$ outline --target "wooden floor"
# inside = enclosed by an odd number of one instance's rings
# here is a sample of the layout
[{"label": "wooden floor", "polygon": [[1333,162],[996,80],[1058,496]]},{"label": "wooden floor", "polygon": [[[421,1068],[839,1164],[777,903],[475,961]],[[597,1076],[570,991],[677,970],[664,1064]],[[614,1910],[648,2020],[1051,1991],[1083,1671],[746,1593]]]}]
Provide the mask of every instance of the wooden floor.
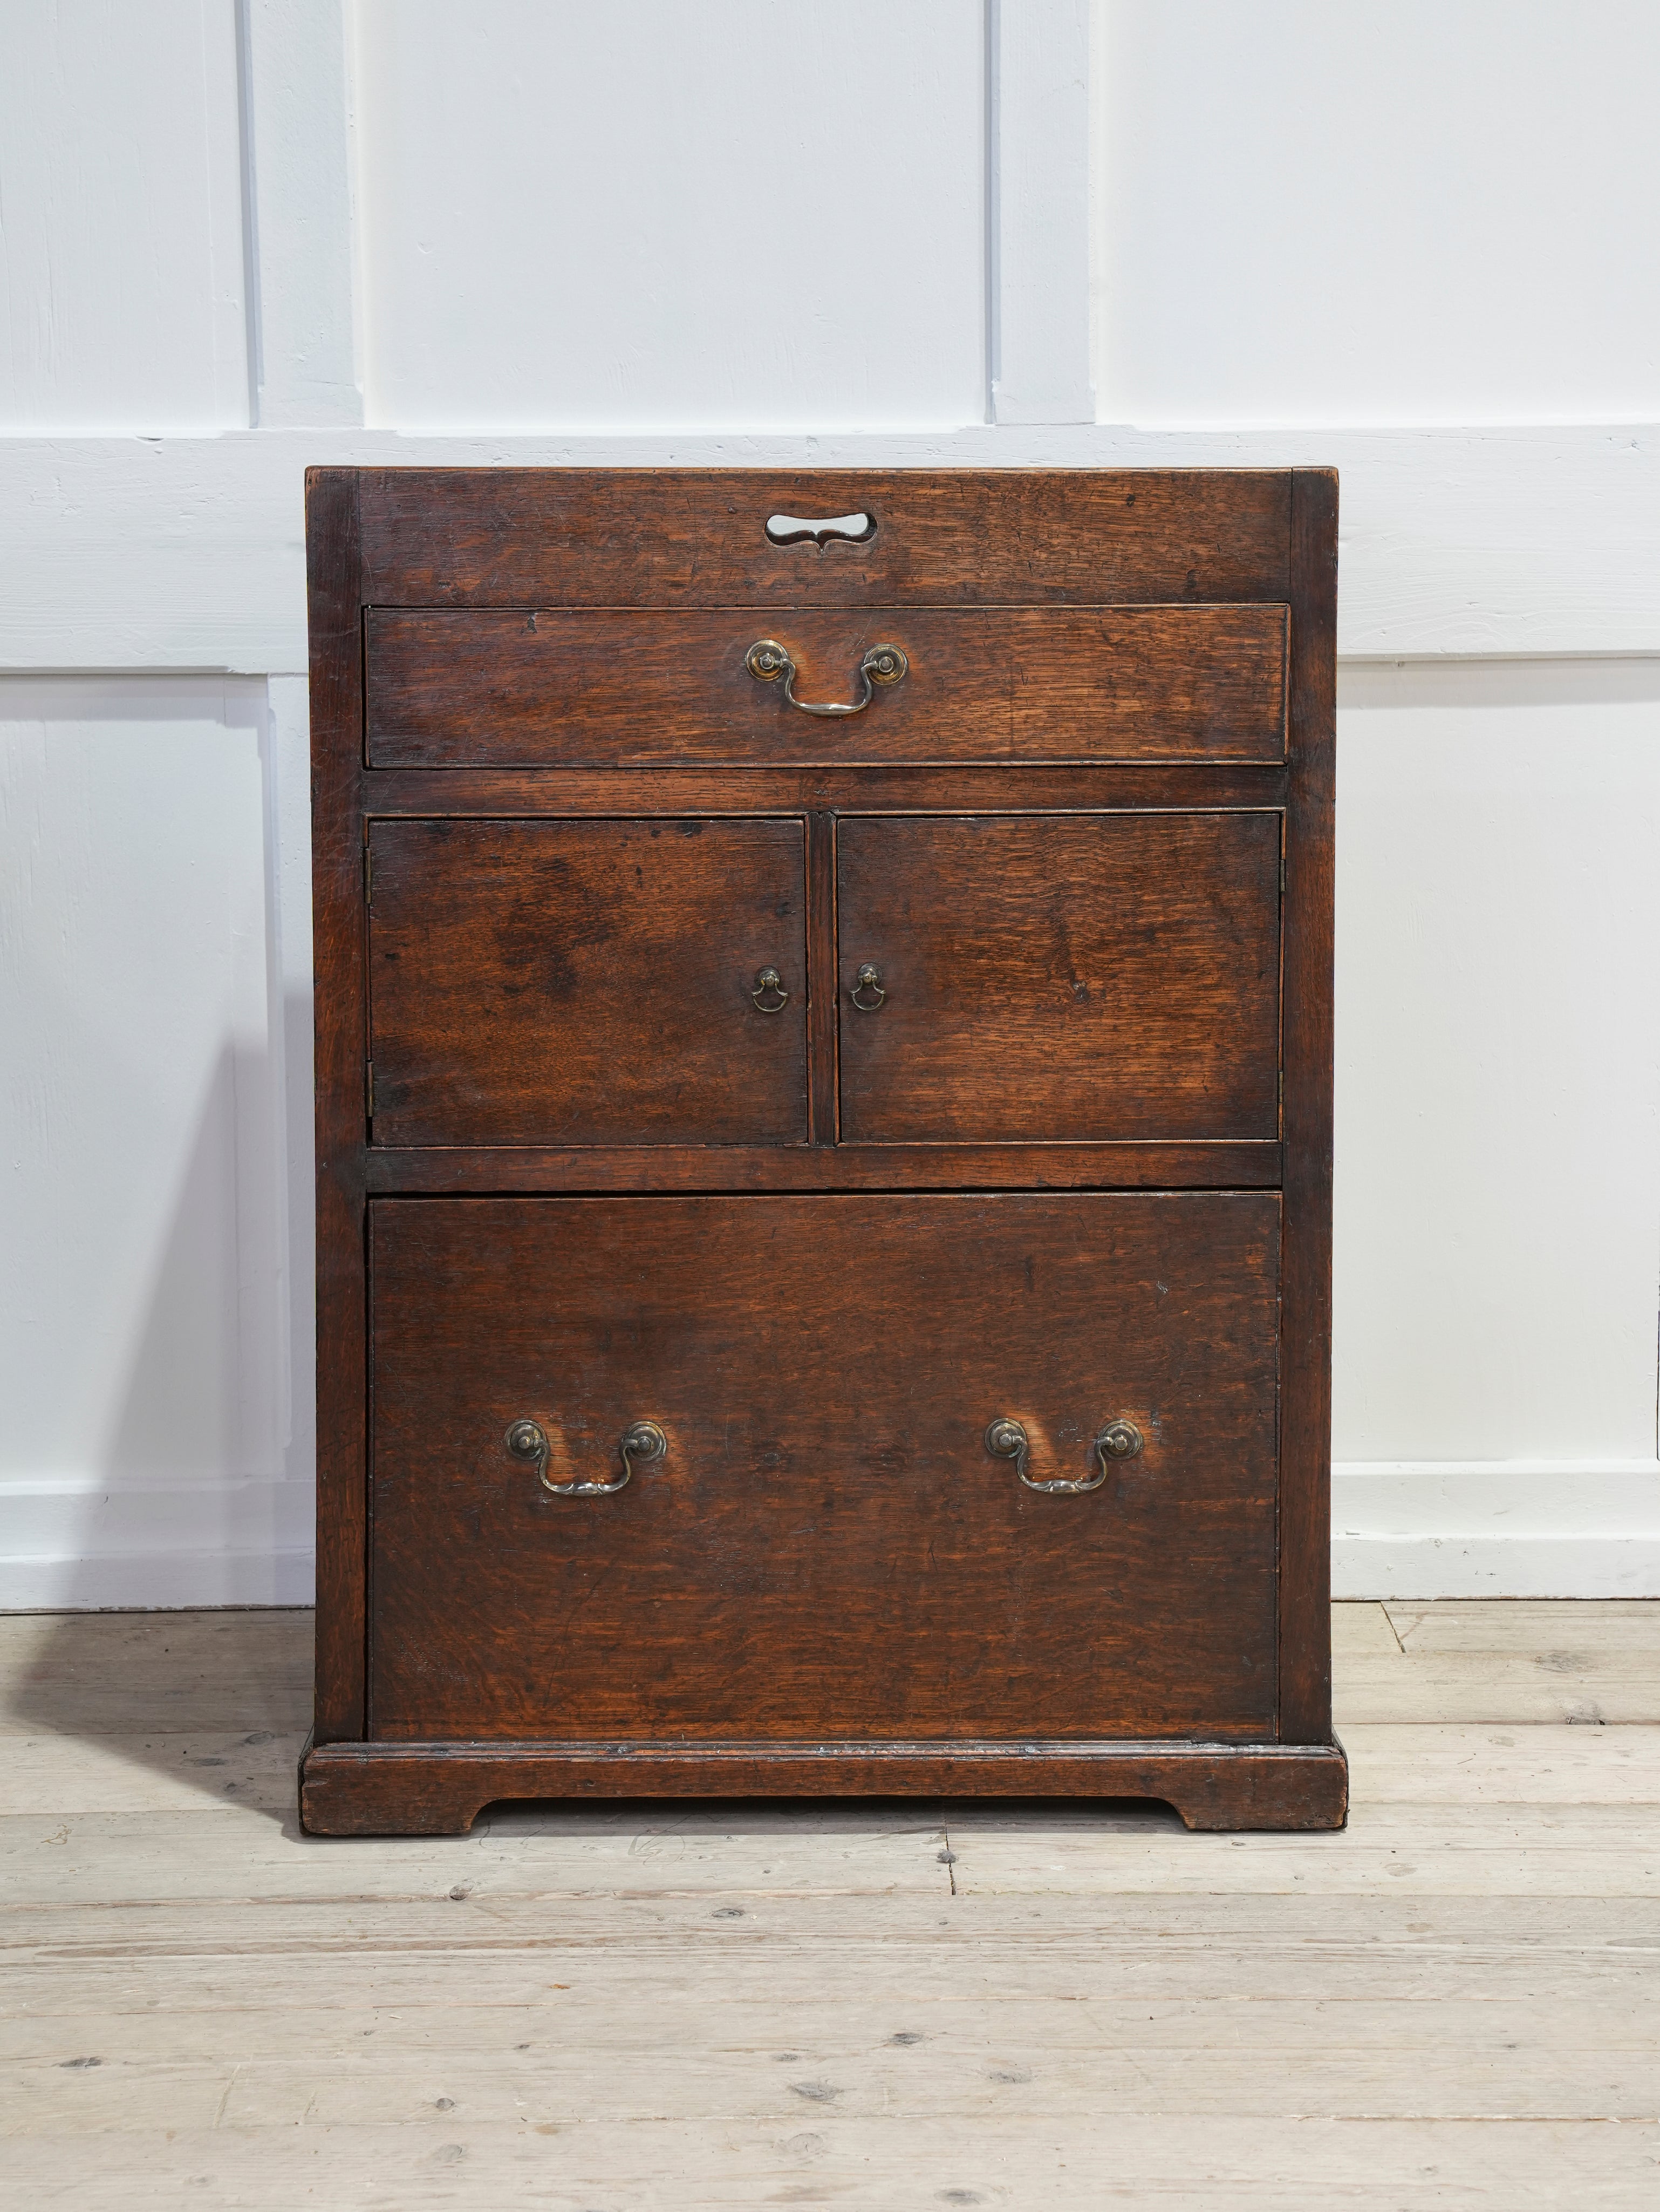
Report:
[{"label": "wooden floor", "polygon": [[6,1930],[2,2185],[18,2207],[549,2207],[560,2212],[742,2212],[750,2206],[1203,2209],[1660,2206],[1660,1603],[1339,1606],[1339,1724],[1353,1759],[1354,1818],[1339,1836],[1218,1838],[1189,1834],[1162,1808],[923,1804],[504,1808],[457,1840],[312,1841],[296,1833],[293,1771],[308,1706],[309,1615],[264,1613],[0,1618]]}]

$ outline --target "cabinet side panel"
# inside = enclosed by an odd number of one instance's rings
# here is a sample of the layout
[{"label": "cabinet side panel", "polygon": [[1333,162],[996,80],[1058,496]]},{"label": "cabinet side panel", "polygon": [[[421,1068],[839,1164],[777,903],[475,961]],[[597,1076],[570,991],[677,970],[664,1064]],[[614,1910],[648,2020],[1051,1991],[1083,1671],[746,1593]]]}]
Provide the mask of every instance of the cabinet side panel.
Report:
[{"label": "cabinet side panel", "polygon": [[1330,1525],[1336,601],[1337,547],[1337,478],[1333,471],[1308,470],[1293,474],[1290,752],[1283,940],[1284,1158],[1280,1524],[1280,1735],[1289,1742],[1322,1742],[1330,1737]]},{"label": "cabinet side panel", "polygon": [[363,874],[361,822],[362,674],[358,480],[354,471],[313,470],[307,476],[308,599],[313,824],[317,1188],[318,1424],[316,1739],[320,1743],[361,1737],[365,1732],[367,1520],[367,1373],[363,1156],[366,1133]]}]

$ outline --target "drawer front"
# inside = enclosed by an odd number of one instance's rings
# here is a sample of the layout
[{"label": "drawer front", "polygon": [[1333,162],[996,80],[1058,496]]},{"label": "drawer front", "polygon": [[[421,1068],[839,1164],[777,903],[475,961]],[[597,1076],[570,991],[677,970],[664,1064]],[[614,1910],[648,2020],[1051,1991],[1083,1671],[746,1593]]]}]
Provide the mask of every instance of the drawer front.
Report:
[{"label": "drawer front", "polygon": [[[1280,1206],[1274,1193],[385,1200],[371,1206],[373,1407],[371,1724],[377,1737],[909,1737],[1262,1736],[1274,1723],[1276,1354]],[[1023,1425],[1029,1479],[1100,1483],[1065,1495],[1026,1487],[1015,1461],[987,1449],[987,1426],[1000,1417]],[[626,1431],[654,1423],[666,1449],[634,1448],[624,1487],[559,1495],[548,1484],[617,1483]],[[1117,1460],[1094,1443],[1112,1420],[1133,1423],[1144,1448]],[[530,1421],[544,1443],[517,1455],[506,1438]]]},{"label": "drawer front", "polygon": [[[432,607],[573,605],[652,608],[997,605],[1042,603],[1283,601],[1290,590],[1293,479],[1289,471],[992,470],[421,469],[401,465],[351,473],[360,514],[360,585],[366,602]],[[857,509],[857,538],[779,529],[785,516],[809,524],[849,516]]]},{"label": "drawer front", "polygon": [[842,1139],[859,1143],[1273,1139],[1278,1133],[1281,815],[1263,811],[844,819],[837,835]]},{"label": "drawer front", "polygon": [[668,821],[380,821],[371,825],[370,982],[374,1142],[394,1146],[798,1143],[807,1136],[803,826],[797,820]]},{"label": "drawer front", "polygon": [[[367,755],[375,767],[1112,762],[1275,763],[1284,758],[1287,610],[1277,605],[845,610],[686,614],[570,611],[371,611],[367,649]],[[763,640],[782,647],[794,670],[788,688],[807,706],[865,704],[855,714],[814,714],[792,706],[781,672],[765,681],[752,673],[746,656]],[[864,682],[864,657],[881,646],[899,647],[907,665],[897,682]]]}]

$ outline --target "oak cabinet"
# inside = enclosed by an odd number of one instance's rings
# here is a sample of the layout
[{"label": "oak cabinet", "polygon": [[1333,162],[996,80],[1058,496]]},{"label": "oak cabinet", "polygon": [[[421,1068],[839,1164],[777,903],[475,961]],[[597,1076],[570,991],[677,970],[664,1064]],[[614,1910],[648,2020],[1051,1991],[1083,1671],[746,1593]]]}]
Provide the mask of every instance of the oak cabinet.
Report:
[{"label": "oak cabinet", "polygon": [[326,1832],[457,1830],[498,1796],[924,1791],[1166,1796],[1193,1826],[1331,1826],[1343,1819],[1347,1769],[1330,1729],[1327,1594],[1334,480],[1325,472],[604,472],[317,471],[309,483],[318,956],[319,1422],[318,1710],[301,1783],[305,1825]]}]

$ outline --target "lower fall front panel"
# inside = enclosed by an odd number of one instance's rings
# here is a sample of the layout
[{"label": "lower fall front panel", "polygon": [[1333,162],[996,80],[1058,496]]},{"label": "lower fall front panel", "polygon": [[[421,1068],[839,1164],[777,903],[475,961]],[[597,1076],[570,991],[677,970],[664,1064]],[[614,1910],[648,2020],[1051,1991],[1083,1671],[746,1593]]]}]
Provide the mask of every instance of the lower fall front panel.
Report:
[{"label": "lower fall front panel", "polygon": [[1275,1725],[1278,1194],[1020,1193],[379,1199],[370,1206],[373,1383],[369,1735],[374,1742],[822,1744],[1272,1739]]}]

